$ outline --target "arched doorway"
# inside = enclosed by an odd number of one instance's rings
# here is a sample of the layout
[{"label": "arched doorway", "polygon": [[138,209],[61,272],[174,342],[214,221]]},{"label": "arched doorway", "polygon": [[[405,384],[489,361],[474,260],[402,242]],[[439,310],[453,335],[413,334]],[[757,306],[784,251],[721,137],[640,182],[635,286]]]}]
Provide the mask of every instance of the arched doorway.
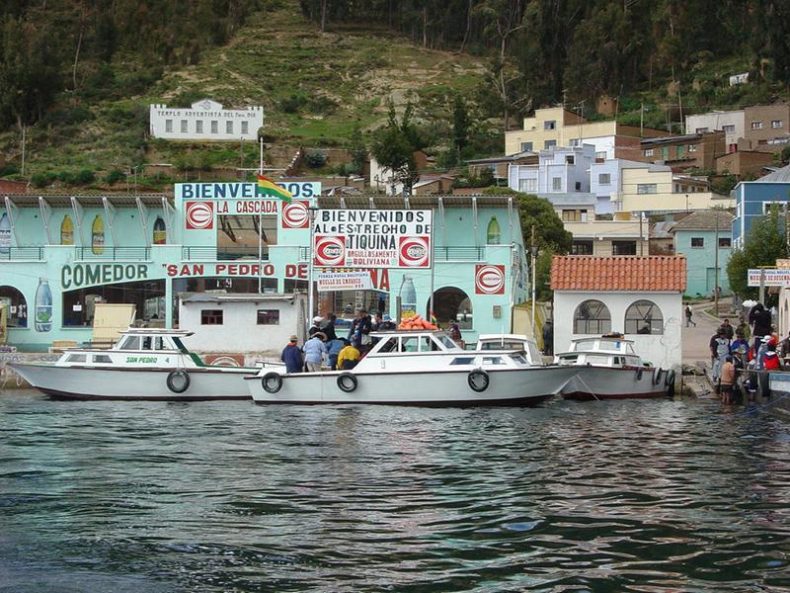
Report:
[{"label": "arched doorway", "polygon": [[[433,311],[438,321],[442,326],[446,326],[449,321],[453,319],[457,321],[460,329],[473,329],[473,317],[472,304],[468,295],[462,290],[456,287],[444,287],[435,291],[433,297]],[[431,304],[430,298],[426,304],[426,318],[430,318],[431,313],[430,308]]]},{"label": "arched doorway", "polygon": [[24,295],[17,289],[11,286],[0,286],[0,302],[6,306],[7,312],[7,327],[27,328],[27,304]]}]

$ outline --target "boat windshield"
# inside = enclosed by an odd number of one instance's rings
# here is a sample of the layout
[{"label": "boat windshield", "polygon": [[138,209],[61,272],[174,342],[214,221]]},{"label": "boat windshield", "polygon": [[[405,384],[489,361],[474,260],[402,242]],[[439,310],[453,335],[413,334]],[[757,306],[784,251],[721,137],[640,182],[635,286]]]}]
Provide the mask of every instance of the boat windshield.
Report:
[{"label": "boat windshield", "polygon": [[117,349],[122,350],[140,350],[140,336],[127,336],[118,343]]},{"label": "boat windshield", "polygon": [[481,344],[481,350],[525,350],[525,343],[521,341],[503,340],[497,340],[495,341],[486,341]]}]

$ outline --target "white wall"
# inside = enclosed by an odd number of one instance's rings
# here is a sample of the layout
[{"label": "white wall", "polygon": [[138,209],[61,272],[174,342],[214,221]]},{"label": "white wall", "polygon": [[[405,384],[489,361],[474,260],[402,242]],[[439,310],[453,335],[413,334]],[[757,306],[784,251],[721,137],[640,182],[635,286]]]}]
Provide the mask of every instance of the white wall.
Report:
[{"label": "white wall", "polygon": [[[150,104],[150,133],[152,137],[174,140],[238,141],[242,139],[257,142],[257,134],[264,121],[263,107],[257,106],[241,110],[224,109],[221,104],[208,100],[204,100],[192,104],[192,108],[169,108],[163,104]],[[202,126],[202,131],[198,131],[198,126]],[[213,133],[213,124],[217,125]],[[181,126],[186,126],[185,132]]]},{"label": "white wall", "polygon": [[710,131],[721,131],[725,125],[735,126],[733,130],[725,132],[725,142],[727,146],[727,150],[729,153],[729,146],[733,144],[737,144],[739,138],[745,137],[745,113],[742,109],[738,111],[716,111],[704,114],[686,116],[686,134],[696,133],[697,129],[707,128]]},{"label": "white wall", "polygon": [[584,334],[573,334],[573,319],[577,306],[582,302],[589,299],[601,300],[608,308],[611,316],[611,331],[623,333],[626,309],[635,301],[642,299],[653,301],[661,310],[664,324],[664,333],[650,335],[628,334],[626,338],[634,340],[634,349],[643,359],[663,368],[674,368],[680,366],[682,362],[681,324],[683,316],[682,297],[681,293],[644,292],[640,293],[555,291],[553,308],[554,328],[554,353],[567,351],[572,339],[584,337]]},{"label": "white wall", "polygon": [[[300,298],[293,299],[289,296],[278,299],[266,298],[259,301],[249,301],[179,302],[179,328],[194,331],[194,335],[184,339],[185,345],[192,350],[200,352],[267,352],[278,355],[292,334],[303,335],[305,328],[301,327]],[[257,313],[258,309],[275,309],[280,311],[279,325],[257,325]],[[207,309],[222,309],[223,313],[223,325],[201,325],[201,311]]]}]

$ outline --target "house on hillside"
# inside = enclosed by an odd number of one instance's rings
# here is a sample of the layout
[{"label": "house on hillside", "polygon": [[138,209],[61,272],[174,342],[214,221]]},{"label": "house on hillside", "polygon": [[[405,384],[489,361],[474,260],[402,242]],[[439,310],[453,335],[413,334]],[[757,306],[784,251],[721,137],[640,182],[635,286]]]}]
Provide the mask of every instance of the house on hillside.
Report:
[{"label": "house on hillside", "polygon": [[742,247],[747,237],[752,224],[755,219],[765,216],[774,205],[780,208],[782,212],[786,211],[788,202],[790,202],[790,164],[754,181],[740,181],[733,190],[735,202],[736,213],[732,228],[732,235],[733,247],[738,248]]},{"label": "house on hillside", "polygon": [[686,295],[690,297],[701,296],[713,296],[716,286],[721,287],[721,295],[727,295],[731,293],[726,269],[732,249],[732,225],[733,215],[726,211],[718,210],[702,210],[692,212],[677,222],[672,227],[676,255],[685,255],[687,262],[687,274]]},{"label": "house on hillside", "polygon": [[591,219],[584,222],[564,222],[564,228],[574,236],[571,251],[572,255],[589,255],[600,256],[623,255],[648,255],[650,247],[649,240],[649,221],[643,217],[629,217],[624,219],[606,220],[599,220]]},{"label": "house on hillside", "polygon": [[692,169],[715,170],[715,158],[726,153],[725,140],[725,134],[722,130],[697,134],[688,134],[681,136],[668,136],[641,139],[642,160],[649,162],[670,166],[673,171],[680,172]]},{"label": "house on hillside", "polygon": [[210,99],[203,99],[193,103],[190,108],[173,108],[163,104],[152,104],[149,108],[149,132],[152,137],[170,140],[209,141],[258,141],[258,130],[263,126],[264,118],[263,106],[254,106],[238,110],[224,108],[222,104]]},{"label": "house on hillside", "polygon": [[551,287],[554,292],[554,352],[566,351],[572,339],[588,336],[595,336],[610,332],[619,332],[634,341],[634,347],[643,359],[663,368],[678,367],[682,361],[681,327],[683,315],[682,296],[686,288],[686,259],[681,256],[633,256],[611,257],[579,256],[554,256],[551,270]]}]

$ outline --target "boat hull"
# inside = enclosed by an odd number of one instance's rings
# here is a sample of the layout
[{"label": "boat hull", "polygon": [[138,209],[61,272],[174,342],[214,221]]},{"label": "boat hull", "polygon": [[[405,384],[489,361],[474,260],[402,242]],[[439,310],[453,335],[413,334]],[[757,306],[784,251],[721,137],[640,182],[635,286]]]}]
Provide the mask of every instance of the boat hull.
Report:
[{"label": "boat hull", "polygon": [[[560,392],[565,384],[575,375],[577,369],[556,367],[534,367],[536,368],[507,369],[487,371],[488,383],[484,390],[475,392],[470,385],[469,375],[476,370],[399,371],[387,372],[333,372],[281,374],[281,385],[274,391],[264,389],[264,375],[246,379],[251,394],[256,404],[367,404],[433,406],[482,406],[505,405],[510,406],[535,405]],[[345,391],[339,386],[341,381],[348,387],[353,385],[353,389]]]},{"label": "boat hull", "polygon": [[651,398],[665,397],[669,395],[666,382],[667,372],[661,371],[656,383],[656,369],[650,368],[637,369],[629,368],[617,368],[586,366],[579,366],[577,375],[562,389],[562,395],[564,399],[587,401],[588,400]]},{"label": "boat hull", "polygon": [[54,398],[88,400],[152,400],[185,401],[228,399],[249,399],[250,395],[243,377],[255,373],[258,369],[247,369],[212,367],[181,369],[189,375],[189,386],[181,393],[176,393],[168,387],[168,376],[179,369],[171,368],[152,369],[134,368],[127,369],[70,367],[38,364],[8,363],[14,370],[35,388]]}]

